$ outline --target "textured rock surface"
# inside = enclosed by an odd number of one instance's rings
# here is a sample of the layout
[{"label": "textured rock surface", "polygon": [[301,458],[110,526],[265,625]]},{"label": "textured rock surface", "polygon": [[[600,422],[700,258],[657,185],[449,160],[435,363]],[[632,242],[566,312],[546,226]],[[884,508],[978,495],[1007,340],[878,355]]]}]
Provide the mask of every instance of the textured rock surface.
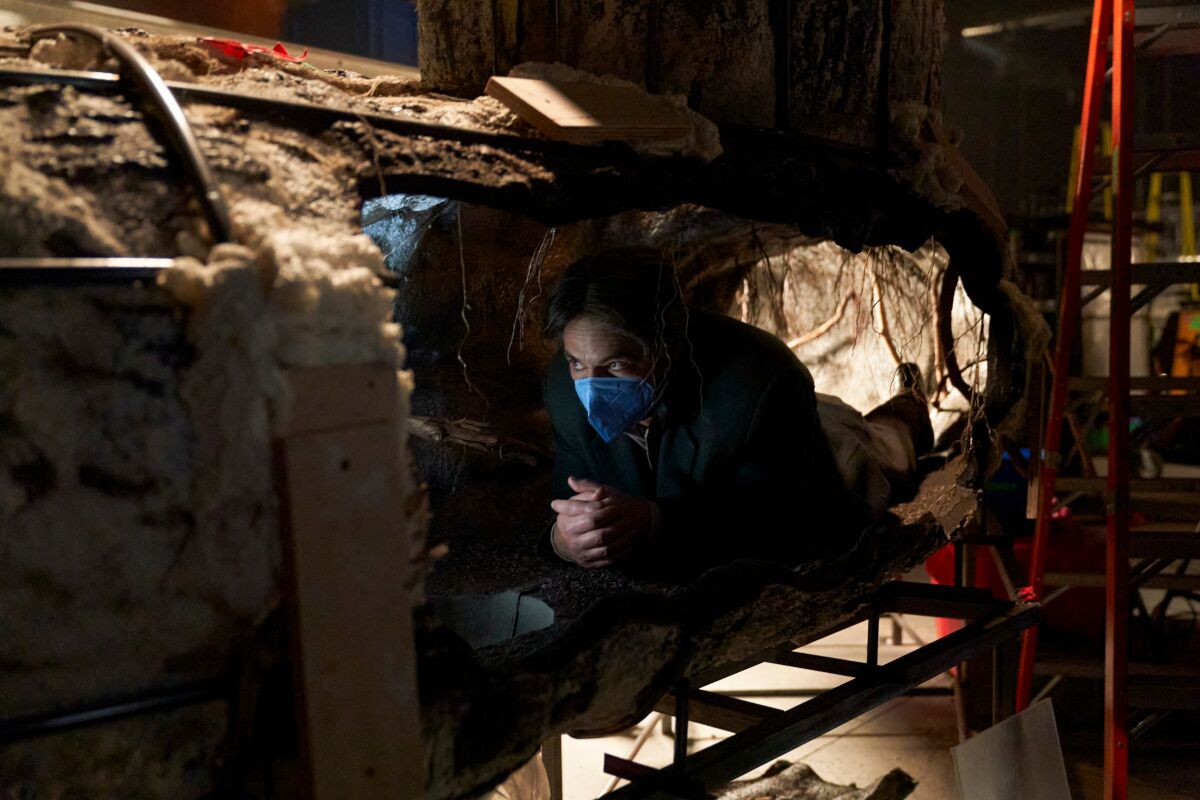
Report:
[{"label": "textured rock surface", "polygon": [[[559,61],[598,74],[613,74],[658,92],[685,95],[693,108],[719,122],[782,128],[865,147],[886,146],[889,102],[913,101],[935,107],[940,99],[939,71],[943,22],[941,0],[798,0],[790,3],[790,26],[773,17],[777,5],[767,0],[614,0],[557,2],[551,15],[539,3],[512,4],[494,0],[421,0],[419,60],[424,87],[470,96],[479,92],[490,74],[504,74],[521,61]],[[786,118],[778,119],[777,60],[789,63]]]},{"label": "textured rock surface", "polygon": [[784,760],[770,766],[764,778],[748,781],[740,781],[729,785],[719,796],[723,800],[902,800],[910,795],[916,787],[915,781],[906,773],[899,769],[893,770],[866,787],[836,785],[822,780],[811,767],[801,763],[790,765]]}]

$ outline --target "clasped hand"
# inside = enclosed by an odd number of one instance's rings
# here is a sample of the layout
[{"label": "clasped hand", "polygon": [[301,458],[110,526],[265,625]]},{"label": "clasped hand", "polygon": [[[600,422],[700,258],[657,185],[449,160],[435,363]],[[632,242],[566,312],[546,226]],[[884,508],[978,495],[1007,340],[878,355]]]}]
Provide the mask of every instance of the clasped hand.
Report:
[{"label": "clasped hand", "polygon": [[638,544],[650,534],[653,522],[652,502],[634,498],[612,487],[603,485],[590,480],[568,477],[568,484],[576,494],[569,499],[554,500],[550,507],[558,514],[552,533],[554,548],[560,556],[586,568],[600,568],[609,566],[630,554]]}]

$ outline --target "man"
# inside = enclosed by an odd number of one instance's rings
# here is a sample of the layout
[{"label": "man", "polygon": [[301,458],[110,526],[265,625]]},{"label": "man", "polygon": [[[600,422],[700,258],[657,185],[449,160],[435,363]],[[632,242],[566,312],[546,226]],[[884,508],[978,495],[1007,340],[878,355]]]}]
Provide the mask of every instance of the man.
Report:
[{"label": "man", "polygon": [[[685,308],[673,272],[654,251],[626,250],[585,258],[565,270],[548,301],[543,333],[563,348],[546,375],[545,400],[556,437],[550,545],[558,556],[588,569],[620,565],[648,569],[660,575],[685,573],[744,557],[791,563],[843,553],[887,503],[876,494],[889,491],[883,470],[890,457],[893,479],[909,476],[932,435],[911,430],[929,427],[928,413],[916,397],[893,400],[902,413],[879,412],[880,421],[870,422],[831,397],[828,426],[849,444],[830,448],[809,371],[779,339],[739,321]],[[892,444],[891,452],[872,446],[873,432]]]}]

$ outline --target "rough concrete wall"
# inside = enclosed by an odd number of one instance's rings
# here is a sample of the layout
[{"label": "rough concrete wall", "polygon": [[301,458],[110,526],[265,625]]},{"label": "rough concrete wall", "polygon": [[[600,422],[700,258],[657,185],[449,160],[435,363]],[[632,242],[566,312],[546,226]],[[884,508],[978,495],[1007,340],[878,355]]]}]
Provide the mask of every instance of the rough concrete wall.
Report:
[{"label": "rough concrete wall", "polygon": [[937,104],[943,18],[941,0],[795,0],[791,3],[789,111],[787,120],[776,120],[776,52],[770,0],[668,0],[659,4],[657,62],[651,46],[653,4],[643,0],[559,0],[556,19],[535,4],[513,4],[498,0],[473,0],[468,4],[437,0],[422,0],[420,65],[424,87],[471,95],[479,92],[492,72],[506,73],[516,63],[554,58],[596,74],[611,74],[645,85],[657,75],[657,91],[686,95],[692,108],[719,122],[779,127],[867,147],[885,144],[877,137],[889,116],[880,109],[881,97]]}]

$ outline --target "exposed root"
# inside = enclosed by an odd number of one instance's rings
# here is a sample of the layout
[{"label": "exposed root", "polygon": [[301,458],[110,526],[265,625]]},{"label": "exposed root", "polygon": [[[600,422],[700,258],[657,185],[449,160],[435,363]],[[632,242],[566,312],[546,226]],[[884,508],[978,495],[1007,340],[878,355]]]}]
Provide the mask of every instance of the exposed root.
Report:
[{"label": "exposed root", "polygon": [[360,114],[355,111],[355,116],[362,125],[370,146],[373,165],[378,182],[380,197],[387,195],[386,184],[380,160],[380,146],[376,137],[374,129],[368,120]]},{"label": "exposed root", "polygon": [[891,357],[898,367],[904,361],[898,350],[891,334],[877,269],[873,265],[870,271],[873,295],[873,307],[876,313],[878,327],[876,331],[882,338]]},{"label": "exposed root", "polygon": [[789,348],[796,349],[812,342],[829,332],[833,328],[844,318],[846,308],[850,301],[856,298],[857,294],[852,290],[845,292],[833,315],[819,326],[787,342]]},{"label": "exposed root", "polygon": [[[519,341],[519,349],[523,350],[524,335],[527,316],[527,303],[531,303],[541,296],[542,288],[542,268],[546,257],[553,244],[557,228],[551,227],[546,233],[532,255],[528,267],[526,277],[518,296],[517,309],[506,353],[506,362],[511,365],[511,351],[515,341]],[[527,301],[526,296],[530,287],[536,280],[537,292]]]},{"label": "exposed root", "polygon": [[490,405],[488,398],[473,384],[469,377],[467,363],[463,355],[463,349],[471,333],[471,328],[467,313],[470,308],[468,302],[463,232],[461,214],[461,204],[457,204],[456,209],[457,235],[462,285],[462,295],[461,316],[464,326],[464,334],[457,351],[457,359],[462,368],[464,381],[469,391],[480,396],[485,402],[485,414]]},{"label": "exposed root", "polygon": [[491,433],[487,423],[467,419],[451,420],[429,417],[411,416],[408,421],[408,429],[413,436],[427,441],[444,442],[495,455],[501,462],[513,462],[532,467],[545,466],[550,460],[548,454],[534,445],[520,440]]}]

